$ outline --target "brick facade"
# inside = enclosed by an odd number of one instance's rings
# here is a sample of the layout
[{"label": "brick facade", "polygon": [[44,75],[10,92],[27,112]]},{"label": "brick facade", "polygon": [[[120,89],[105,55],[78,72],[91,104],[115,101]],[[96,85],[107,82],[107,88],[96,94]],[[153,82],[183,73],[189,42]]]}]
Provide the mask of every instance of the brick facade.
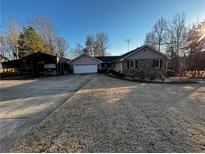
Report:
[{"label": "brick facade", "polygon": [[141,60],[137,60],[137,68],[132,69],[128,68],[128,59],[127,61],[123,61],[122,64],[122,71],[126,76],[130,76],[142,78],[144,77],[147,78],[160,78],[162,76],[166,76],[165,71],[166,73],[166,61],[164,60],[160,61],[162,62],[161,68],[153,68],[153,59],[139,59]]}]

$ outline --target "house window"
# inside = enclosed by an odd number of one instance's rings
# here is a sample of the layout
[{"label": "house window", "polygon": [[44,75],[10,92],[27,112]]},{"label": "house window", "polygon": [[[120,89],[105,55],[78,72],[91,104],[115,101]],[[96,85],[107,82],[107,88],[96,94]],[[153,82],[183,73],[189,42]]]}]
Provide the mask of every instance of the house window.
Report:
[{"label": "house window", "polygon": [[155,59],[154,61],[153,59],[153,68],[160,68],[160,60],[159,59]]},{"label": "house window", "polygon": [[134,60],[130,60],[129,63],[129,67],[130,69],[134,69],[135,67],[135,61]]}]

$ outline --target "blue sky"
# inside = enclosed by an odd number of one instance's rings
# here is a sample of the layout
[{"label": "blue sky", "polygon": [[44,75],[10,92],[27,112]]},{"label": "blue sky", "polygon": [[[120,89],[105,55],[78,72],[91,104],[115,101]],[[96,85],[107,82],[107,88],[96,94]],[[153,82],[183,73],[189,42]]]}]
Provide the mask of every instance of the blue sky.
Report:
[{"label": "blue sky", "polygon": [[6,25],[13,16],[23,24],[21,25],[25,25],[27,21],[35,15],[41,15],[50,17],[54,23],[58,31],[69,43],[71,47],[74,47],[76,43],[84,44],[85,39],[87,34],[93,34],[99,32],[105,32],[108,34],[110,42],[110,47],[108,51],[113,55],[117,55],[127,51],[127,45],[124,39],[131,38],[130,49],[133,49],[143,44],[146,33],[150,31],[153,25],[160,17],[164,17],[170,20],[174,14],[184,12],[185,12],[188,25],[199,18],[199,20],[205,19],[205,0],[0,0],[1,9],[1,26],[0,28],[2,32]]}]

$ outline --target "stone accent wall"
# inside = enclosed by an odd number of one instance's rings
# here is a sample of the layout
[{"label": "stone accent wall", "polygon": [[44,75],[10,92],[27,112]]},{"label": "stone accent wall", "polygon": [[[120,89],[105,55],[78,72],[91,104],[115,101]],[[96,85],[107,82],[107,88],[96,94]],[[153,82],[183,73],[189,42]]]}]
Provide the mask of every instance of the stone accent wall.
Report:
[{"label": "stone accent wall", "polygon": [[123,61],[122,69],[124,74],[127,76],[138,77],[140,78],[144,76],[146,78],[153,78],[151,77],[160,78],[162,75],[165,76],[166,70],[166,61],[164,60],[162,60],[162,68],[153,68],[153,59],[139,59],[141,60],[137,60],[138,67],[133,69],[128,69],[127,64],[128,62],[127,61]]}]

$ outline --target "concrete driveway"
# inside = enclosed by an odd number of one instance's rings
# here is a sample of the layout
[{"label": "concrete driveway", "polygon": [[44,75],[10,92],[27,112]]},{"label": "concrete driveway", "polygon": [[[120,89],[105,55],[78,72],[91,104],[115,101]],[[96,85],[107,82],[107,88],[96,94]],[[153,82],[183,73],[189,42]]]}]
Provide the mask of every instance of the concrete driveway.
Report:
[{"label": "concrete driveway", "polygon": [[36,125],[44,119],[56,109],[60,106],[66,101],[79,89],[95,76],[94,74],[92,75],[67,75],[63,76],[47,77],[31,80],[8,80],[0,81],[1,89],[0,114],[0,152],[5,152],[11,147],[20,139],[24,136],[30,131],[32,127]]},{"label": "concrete driveway", "polygon": [[205,84],[158,84],[138,83],[125,81],[112,78],[102,75],[96,75],[96,77],[90,81],[73,96],[69,101],[65,103],[49,116],[40,123],[32,132],[9,152],[124,152],[170,152],[205,152]]}]

